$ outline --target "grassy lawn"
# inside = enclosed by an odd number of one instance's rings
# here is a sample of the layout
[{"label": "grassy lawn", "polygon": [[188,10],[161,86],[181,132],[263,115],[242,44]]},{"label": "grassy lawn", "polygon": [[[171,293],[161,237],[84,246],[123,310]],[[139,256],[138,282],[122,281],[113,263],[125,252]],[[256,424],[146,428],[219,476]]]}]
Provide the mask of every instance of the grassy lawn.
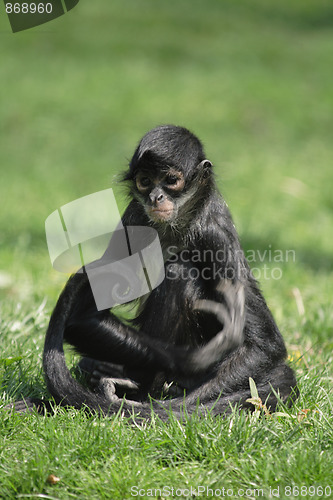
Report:
[{"label": "grassy lawn", "polygon": [[[333,4],[323,0],[270,0],[179,0],[170,3],[159,0],[86,1],[58,20],[29,31],[12,34],[0,4],[0,173],[0,361],[1,407],[18,397],[47,395],[41,369],[42,346],[48,318],[67,276],[54,271],[49,262],[43,225],[48,215],[63,204],[112,185],[117,174],[124,169],[140,137],[156,124],[171,123],[187,126],[203,140],[209,158],[215,165],[218,184],[231,209],[242,243],[288,346],[290,362],[296,371],[301,394],[295,406],[271,416],[234,414],[227,418],[192,419],[181,423],[172,420],[166,424],[155,420],[141,427],[130,425],[119,417],[96,420],[74,410],[48,418],[12,415],[0,408],[0,498],[105,499],[197,497],[266,498],[333,498],[332,352],[333,334],[333,153],[332,142],[333,118]],[[50,473],[61,479],[55,485],[46,481]],[[119,189],[119,202],[125,204]]]}]

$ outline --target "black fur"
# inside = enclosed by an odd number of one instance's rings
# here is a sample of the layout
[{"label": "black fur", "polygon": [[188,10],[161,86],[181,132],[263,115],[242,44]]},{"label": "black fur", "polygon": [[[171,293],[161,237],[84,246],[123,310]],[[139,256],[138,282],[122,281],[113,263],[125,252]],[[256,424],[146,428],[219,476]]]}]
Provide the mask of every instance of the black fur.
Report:
[{"label": "black fur", "polygon": [[[147,133],[137,147],[124,180],[128,185],[132,199],[123,217],[124,226],[152,226],[158,231],[162,247],[166,255],[166,279],[145,300],[132,326],[121,321],[109,310],[97,312],[87,277],[84,273],[73,275],[61,295],[52,315],[46,337],[44,355],[44,370],[48,388],[57,403],[81,408],[84,404],[91,409],[107,414],[116,413],[121,407],[126,414],[134,412],[148,419],[151,413],[150,395],[158,399],[163,388],[172,384],[168,394],[172,399],[152,403],[154,411],[164,419],[167,414],[164,409],[171,408],[179,418],[183,404],[190,414],[200,402],[199,408],[212,408],[214,415],[230,410],[230,404],[239,404],[244,408],[252,406],[246,400],[250,398],[249,377],[254,378],[261,399],[274,411],[277,401],[273,388],[284,401],[297,392],[295,377],[292,371],[285,363],[286,349],[281,335],[245,259],[227,206],[216,188],[211,163],[207,160],[201,142],[186,129],[173,126],[161,126]],[[110,364],[110,379],[101,376],[97,391],[92,392],[73,379],[65,363],[63,348],[63,340],[75,347],[78,352],[96,360],[97,379],[102,370],[99,362],[118,363],[115,377]],[[155,220],[147,215],[153,204],[158,208],[158,201],[143,190],[138,190],[136,180],[139,173],[144,172],[153,179],[159,178],[171,169],[177,171],[184,185],[181,189],[173,189],[172,182],[158,181],[159,193],[175,207],[169,220]],[[138,389],[128,393],[132,400],[122,400],[117,393],[117,378],[121,372],[121,379],[134,381]]]}]

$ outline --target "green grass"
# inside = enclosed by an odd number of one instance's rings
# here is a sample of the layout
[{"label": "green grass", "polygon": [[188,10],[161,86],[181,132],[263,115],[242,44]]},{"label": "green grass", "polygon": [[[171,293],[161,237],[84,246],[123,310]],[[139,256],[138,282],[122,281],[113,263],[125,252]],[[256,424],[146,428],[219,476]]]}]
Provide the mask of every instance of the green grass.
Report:
[{"label": "green grass", "polygon": [[[160,122],[186,125],[203,139],[208,156],[215,165],[218,183],[231,209],[245,251],[294,250],[295,261],[251,263],[261,271],[261,286],[288,345],[290,360],[298,375],[301,397],[291,410],[280,408],[282,415],[258,418],[244,414],[164,424],[157,421],[141,426],[130,425],[119,418],[105,419],[89,418],[79,411],[61,412],[51,418],[12,415],[0,410],[0,498],[37,498],[40,493],[52,498],[130,498],[133,485],[147,491],[141,498],[149,498],[149,487],[233,489],[235,499],[240,489],[252,489],[247,498],[261,497],[252,490],[264,490],[263,498],[269,498],[270,488],[279,488],[279,498],[320,498],[320,490],[310,490],[309,486],[333,486],[332,461],[333,438],[332,423],[333,226],[332,169],[333,92],[332,39],[333,5],[324,0],[271,1],[267,0],[180,0],[171,3],[158,0],[98,1],[81,3],[67,15],[37,29],[12,35],[0,4],[0,103],[0,174],[0,333],[1,337],[0,380],[3,404],[18,397],[47,395],[41,369],[42,344],[49,315],[66,277],[51,269],[45,244],[44,221],[49,214],[65,203],[112,185],[115,175],[124,169],[141,135]],[[281,271],[281,279],[272,278],[272,269],[264,277],[264,265]],[[50,473],[61,478],[54,486],[45,481]],[[309,489],[301,492],[285,490],[287,486]],[[119,189],[119,204],[125,205]]]}]

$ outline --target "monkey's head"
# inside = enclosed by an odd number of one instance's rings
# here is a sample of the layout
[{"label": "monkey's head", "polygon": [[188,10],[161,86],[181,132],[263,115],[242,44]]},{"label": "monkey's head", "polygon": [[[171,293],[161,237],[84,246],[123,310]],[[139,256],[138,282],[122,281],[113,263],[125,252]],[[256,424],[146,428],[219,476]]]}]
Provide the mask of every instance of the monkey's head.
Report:
[{"label": "monkey's head", "polygon": [[169,125],[165,125],[156,128],[148,132],[141,140],[130,162],[129,169],[124,179],[130,182],[130,193],[143,207],[146,214],[152,223],[174,223],[182,219],[186,212],[192,212],[207,196],[207,190],[211,189],[213,184],[212,163],[205,158],[203,147],[198,138],[185,128]]}]

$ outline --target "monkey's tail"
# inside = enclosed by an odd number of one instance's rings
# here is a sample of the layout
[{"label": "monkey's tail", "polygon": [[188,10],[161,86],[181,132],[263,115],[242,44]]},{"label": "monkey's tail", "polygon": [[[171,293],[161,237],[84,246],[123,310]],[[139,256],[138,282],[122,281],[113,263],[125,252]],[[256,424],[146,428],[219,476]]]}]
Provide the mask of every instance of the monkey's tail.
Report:
[{"label": "monkey's tail", "polygon": [[[51,317],[45,340],[43,356],[43,366],[48,389],[51,394],[57,403],[66,402],[72,398],[70,393],[78,391],[77,383],[72,378],[66,365],[63,347],[64,333],[66,322],[75,301],[77,289],[81,289],[81,282],[84,286],[85,278],[83,274],[78,274],[71,277],[61,294]],[[25,398],[7,406],[9,409],[13,409],[17,412],[27,412],[36,410],[39,413],[47,413],[51,410],[50,402],[35,398]],[[78,407],[78,400],[75,406]]]},{"label": "monkey's tail", "polygon": [[[92,409],[100,410],[101,405],[103,406],[103,398],[97,396],[80,386],[72,377],[66,364],[63,346],[65,326],[78,294],[82,287],[86,284],[86,279],[85,275],[78,273],[70,278],[59,298],[50,320],[46,335],[43,356],[43,365],[45,378],[48,389],[57,404],[74,406],[76,408],[81,408],[83,404],[86,404]],[[8,405],[8,408],[12,408],[17,412],[27,412],[36,410],[39,413],[46,414],[52,410],[52,403],[36,398],[27,398]]]},{"label": "monkey's tail", "polygon": [[[57,404],[64,406],[70,406],[79,409],[85,406],[91,410],[102,413],[116,413],[122,407],[122,401],[115,396],[114,401],[107,400],[102,394],[94,393],[79,384],[72,376],[66,364],[64,350],[63,346],[64,342],[64,330],[74,304],[81,289],[86,283],[86,277],[81,274],[76,274],[71,278],[60,296],[50,319],[50,322],[46,334],[43,357],[43,365],[46,383],[49,391]],[[112,404],[112,411],[109,411]]]}]

